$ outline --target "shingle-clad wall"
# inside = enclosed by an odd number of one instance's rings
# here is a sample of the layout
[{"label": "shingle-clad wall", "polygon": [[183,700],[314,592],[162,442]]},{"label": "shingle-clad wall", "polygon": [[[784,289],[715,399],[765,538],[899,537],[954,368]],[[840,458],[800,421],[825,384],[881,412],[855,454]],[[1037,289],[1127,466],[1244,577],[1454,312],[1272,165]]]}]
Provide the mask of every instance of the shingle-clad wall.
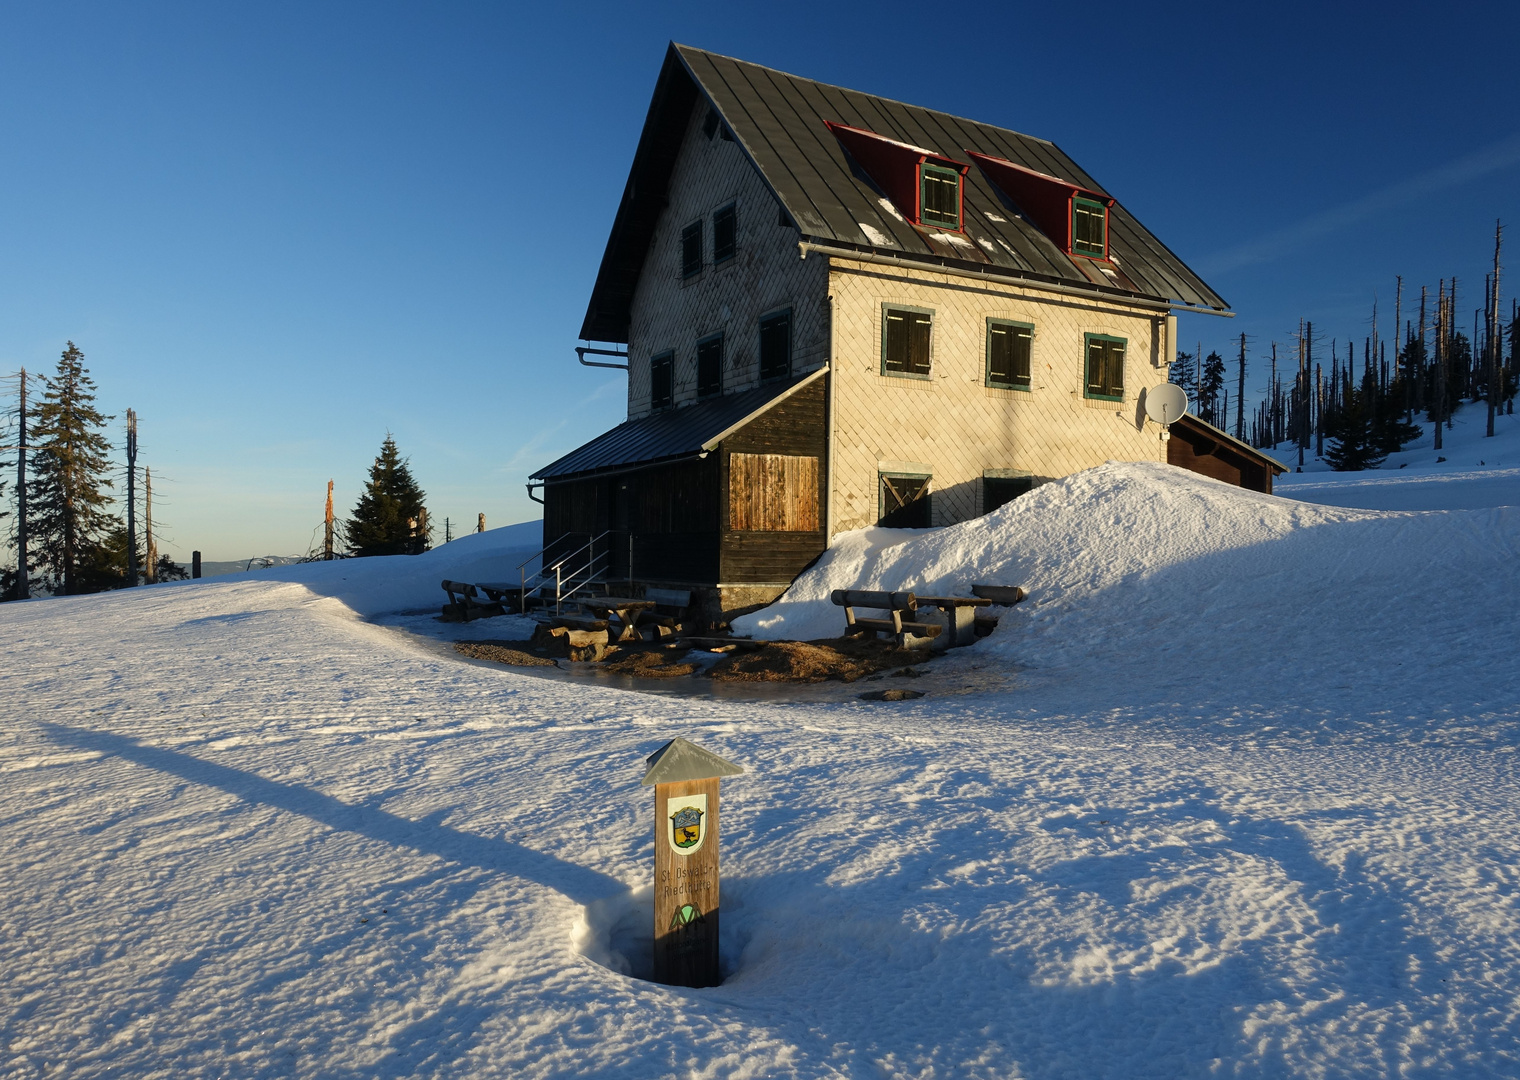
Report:
[{"label": "shingle-clad wall", "polygon": [[[951,524],[983,513],[981,479],[988,470],[1027,471],[1038,483],[1112,460],[1167,460],[1156,424],[1145,422],[1139,392],[1166,380],[1167,332],[1164,314],[1086,298],[853,260],[833,259],[830,282],[833,311],[833,423],[830,534],[874,524],[878,517],[878,472],[932,472],[933,525]],[[889,304],[933,311],[930,379],[881,375],[882,311]],[[1033,324],[1030,391],[996,389],[985,386],[985,348],[989,317]],[[1113,335],[1127,340],[1123,402],[1115,403],[1084,398],[1084,334]]]},{"label": "shingle-clad wall", "polygon": [[[690,119],[668,191],[669,202],[656,229],[636,291],[630,315],[628,418],[640,418],[651,413],[650,358],[667,350],[675,351],[674,403],[677,407],[696,401],[696,342],[716,333],[725,333],[723,392],[748,389],[758,384],[758,324],[761,316],[787,306],[793,310],[793,374],[815,369],[828,359],[827,261],[819,257],[800,258],[796,228],[778,224],[780,208],[736,143],[703,130],[709,107],[700,99]],[[713,266],[712,212],[732,202],[737,205],[738,253],[723,265]],[[682,280],[680,239],[683,227],[699,219],[703,221],[704,269],[692,279]]]}]

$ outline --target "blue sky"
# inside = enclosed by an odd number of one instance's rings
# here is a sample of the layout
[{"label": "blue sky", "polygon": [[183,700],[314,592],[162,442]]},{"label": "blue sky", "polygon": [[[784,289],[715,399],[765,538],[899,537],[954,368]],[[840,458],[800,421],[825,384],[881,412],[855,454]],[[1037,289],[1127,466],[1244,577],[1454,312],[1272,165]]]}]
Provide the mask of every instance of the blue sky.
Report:
[{"label": "blue sky", "polygon": [[1058,142],[1233,304],[1236,320],[1183,316],[1181,337],[1223,351],[1247,333],[1255,388],[1269,342],[1287,342],[1301,316],[1340,340],[1365,335],[1374,296],[1390,311],[1396,273],[1414,290],[1456,273],[1471,322],[1498,218],[1520,222],[1520,86],[1514,63],[1520,5],[1159,5],[816,4],[750,6],[691,4],[516,6],[500,4],[16,5],[0,9],[0,371],[50,369],[70,338],[84,351],[108,413],[136,408],[167,551],[222,559],[305,551],[320,523],[326,480],[335,479],[340,513],[350,508],[387,430],[411,460],[436,522],[504,524],[537,516],[522,487],[528,472],[623,419],[623,375],[579,368],[571,351],[667,41],[674,39],[804,75],[1004,125]]}]

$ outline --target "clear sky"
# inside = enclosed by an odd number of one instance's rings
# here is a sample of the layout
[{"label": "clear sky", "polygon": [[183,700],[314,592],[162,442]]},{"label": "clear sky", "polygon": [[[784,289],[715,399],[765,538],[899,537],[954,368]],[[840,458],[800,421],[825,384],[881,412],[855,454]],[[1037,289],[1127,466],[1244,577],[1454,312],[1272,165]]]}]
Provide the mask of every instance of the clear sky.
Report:
[{"label": "clear sky", "polygon": [[156,515],[172,555],[225,559],[306,551],[320,522],[327,479],[335,479],[340,513],[349,510],[387,430],[410,459],[436,522],[505,524],[538,516],[523,492],[526,474],[623,419],[624,375],[578,367],[572,349],[666,45],[671,38],[803,75],[1009,127],[1056,141],[1229,300],[1239,318],[1182,317],[1182,340],[1226,351],[1240,332],[1248,334],[1254,389],[1269,341],[1287,342],[1302,316],[1340,339],[1365,335],[1374,296],[1390,311],[1396,273],[1414,290],[1456,273],[1471,324],[1497,218],[1520,223],[1520,4],[829,4],[366,4],[0,5],[0,371],[51,369],[67,339],[83,349],[119,446],[126,407],[140,414],[140,461],[154,470]]}]

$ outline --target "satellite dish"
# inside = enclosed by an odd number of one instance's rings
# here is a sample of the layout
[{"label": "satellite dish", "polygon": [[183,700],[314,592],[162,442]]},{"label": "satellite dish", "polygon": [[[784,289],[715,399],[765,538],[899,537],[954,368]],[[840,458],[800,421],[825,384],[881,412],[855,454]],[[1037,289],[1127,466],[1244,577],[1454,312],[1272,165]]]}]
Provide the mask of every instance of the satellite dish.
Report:
[{"label": "satellite dish", "polygon": [[1145,401],[1145,409],[1148,416],[1164,428],[1177,421],[1188,412],[1188,399],[1184,390],[1175,384],[1165,383],[1148,389]]}]

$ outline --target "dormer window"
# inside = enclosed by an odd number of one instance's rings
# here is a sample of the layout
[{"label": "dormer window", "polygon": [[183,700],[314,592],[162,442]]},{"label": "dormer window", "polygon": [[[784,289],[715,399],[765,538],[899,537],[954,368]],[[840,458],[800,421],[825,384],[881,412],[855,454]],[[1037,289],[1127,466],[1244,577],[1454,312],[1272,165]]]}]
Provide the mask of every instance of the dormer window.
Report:
[{"label": "dormer window", "polygon": [[1080,196],[1072,196],[1072,253],[1103,259],[1107,257],[1106,230],[1107,209],[1103,204]]},{"label": "dormer window", "polygon": [[962,230],[962,178],[970,167],[932,150],[891,139],[867,130],[826,121],[826,125],[856,164],[886,196],[905,220],[921,227],[958,231]]},{"label": "dormer window", "polygon": [[1109,257],[1107,228],[1108,214],[1113,202],[1111,198],[1063,179],[1040,172],[1004,159],[968,150],[968,154],[984,173],[1023,214],[1032,223],[1069,255],[1107,261]]},{"label": "dormer window", "polygon": [[961,174],[957,171],[925,162],[920,165],[920,219],[923,224],[953,230],[961,229]]}]

